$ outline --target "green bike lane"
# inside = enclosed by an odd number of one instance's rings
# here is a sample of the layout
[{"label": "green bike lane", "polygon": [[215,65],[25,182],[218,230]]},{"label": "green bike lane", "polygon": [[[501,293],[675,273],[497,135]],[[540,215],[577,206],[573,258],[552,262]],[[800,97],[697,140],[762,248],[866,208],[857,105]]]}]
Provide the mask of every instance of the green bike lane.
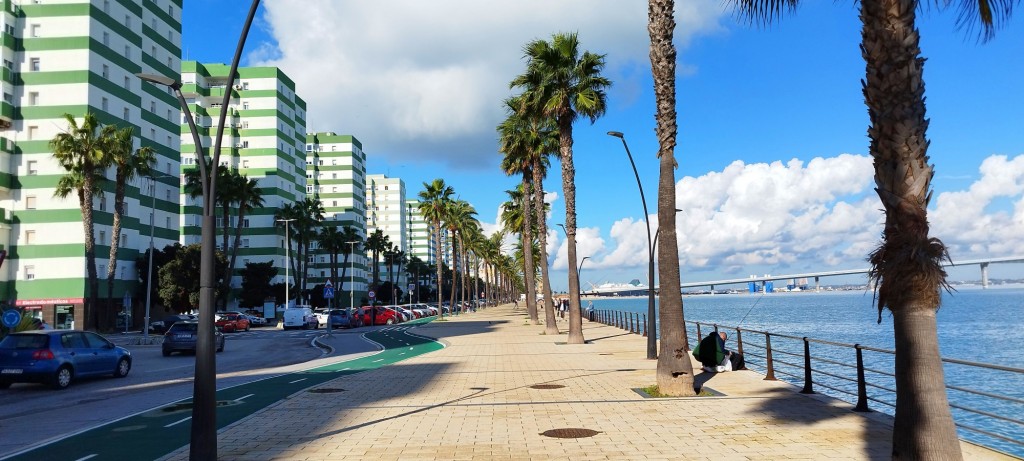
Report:
[{"label": "green bike lane", "polygon": [[[5,460],[138,460],[159,458],[189,443],[191,427],[191,399],[185,399],[94,427],[46,444],[0,458]],[[397,326],[364,333],[364,337],[382,346],[383,350],[373,355],[275,376],[223,389],[217,391],[217,412],[216,423],[219,430],[253,414],[293,394],[338,378],[396,363],[409,358],[442,349],[443,345],[432,339],[408,333],[408,327],[429,322],[433,319],[421,319]]]}]

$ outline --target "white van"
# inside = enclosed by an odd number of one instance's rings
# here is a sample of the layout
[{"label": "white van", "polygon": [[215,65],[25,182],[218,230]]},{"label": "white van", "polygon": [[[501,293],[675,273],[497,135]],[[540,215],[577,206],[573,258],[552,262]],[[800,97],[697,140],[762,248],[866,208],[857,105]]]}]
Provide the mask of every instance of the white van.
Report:
[{"label": "white van", "polygon": [[284,310],[283,319],[283,329],[299,328],[306,329],[314,329],[318,328],[318,321],[311,308],[305,307],[297,307]]}]

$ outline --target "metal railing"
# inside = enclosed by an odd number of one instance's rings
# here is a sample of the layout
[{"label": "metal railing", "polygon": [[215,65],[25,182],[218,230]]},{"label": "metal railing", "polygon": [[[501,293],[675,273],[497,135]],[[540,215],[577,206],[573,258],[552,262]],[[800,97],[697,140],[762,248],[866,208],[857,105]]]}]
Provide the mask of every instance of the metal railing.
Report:
[{"label": "metal railing", "polygon": [[[707,333],[722,330],[734,337],[736,350],[743,355],[748,368],[763,373],[766,381],[780,379],[802,387],[800,393],[813,394],[824,388],[823,393],[854,404],[854,411],[867,412],[875,408],[890,415],[895,412],[895,374],[891,370],[895,370],[895,352],[887,349],[768,332],[710,323],[687,321],[688,337],[698,342]],[[1024,452],[1024,402],[1024,369],[971,361],[943,358],[947,391],[952,412],[962,438],[999,450],[1021,456]],[[627,311],[595,310],[592,314],[584,312],[584,318],[646,336],[646,315]]]}]

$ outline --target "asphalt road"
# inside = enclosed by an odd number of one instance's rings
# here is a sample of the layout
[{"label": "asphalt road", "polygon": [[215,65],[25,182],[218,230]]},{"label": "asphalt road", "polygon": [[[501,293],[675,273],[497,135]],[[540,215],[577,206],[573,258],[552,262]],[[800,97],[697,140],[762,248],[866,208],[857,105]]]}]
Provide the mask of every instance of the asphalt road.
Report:
[{"label": "asphalt road", "polygon": [[[57,438],[177,400],[192,397],[195,355],[177,354],[163,358],[160,346],[126,346],[129,338],[121,335],[107,335],[109,339],[129,349],[133,356],[132,369],[126,379],[103,378],[75,381],[67,390],[57,391],[38,384],[13,384],[8,390],[0,390],[0,427],[4,435],[0,438],[0,454],[11,453],[45,441]],[[274,368],[308,361],[323,356],[324,350],[311,346],[312,339],[324,331],[284,331],[268,329],[226,334],[225,351],[217,354],[218,388],[262,378]]]},{"label": "asphalt road", "polygon": [[[42,411],[24,410],[7,415],[8,409],[0,413],[0,426],[18,429],[13,437],[9,431],[3,438],[2,452],[10,454],[2,460],[33,460],[48,459],[93,460],[156,459],[188,444],[191,424],[191,378],[191,357],[187,356],[180,362],[155,360],[161,365],[139,374],[156,373],[150,379],[132,383],[133,371],[126,380],[109,379],[78,383],[66,391],[55,393],[44,388],[30,390],[12,387],[16,395],[41,394],[38,400],[63,399],[63,403],[38,403]],[[238,358],[239,368],[234,372],[226,370],[226,354],[236,350],[246,350],[265,364],[268,355],[291,347],[281,347],[283,335],[291,345],[293,332],[262,332],[229,340],[225,353],[218,356],[217,428],[222,428],[256,412],[294,393],[342,376],[380,367],[442,348],[441,344],[429,339],[407,333],[407,327],[423,320],[391,327],[337,332],[330,343],[339,349],[332,356],[289,367],[291,371],[266,367],[247,371],[241,363],[253,360]],[[46,434],[32,437],[31,441],[7,441],[24,433],[44,430]],[[296,347],[319,357],[322,353],[317,349]],[[243,342],[263,342],[250,348],[241,347]],[[366,353],[378,345],[385,349],[377,353]],[[137,363],[151,362],[140,353]],[[78,385],[84,388],[74,397],[70,397]],[[146,400],[125,398],[125,394],[137,397],[147,396]],[[154,360],[160,353],[158,348],[153,348]],[[124,400],[136,401],[133,405],[124,404]],[[11,391],[3,391],[5,401]]]}]

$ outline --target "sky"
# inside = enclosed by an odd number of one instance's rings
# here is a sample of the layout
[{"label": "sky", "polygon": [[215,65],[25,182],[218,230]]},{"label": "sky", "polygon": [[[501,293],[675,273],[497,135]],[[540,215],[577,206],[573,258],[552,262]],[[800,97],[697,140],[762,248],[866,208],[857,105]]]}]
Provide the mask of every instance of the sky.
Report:
[{"label": "sky", "polygon": [[[513,2],[380,0],[263,0],[244,49],[242,66],[279,66],[296,84],[296,93],[307,102],[307,130],[352,134],[362,142],[369,172],[404,179],[409,196],[415,196],[431,179],[442,178],[475,207],[486,233],[501,229],[500,205],[521,179],[502,174],[495,127],[506,117],[501,101],[514,94],[508,83],[525,69],[524,44],[563,32],[578,32],[582,50],[605,55],[604,75],[612,80],[606,114],[593,123],[583,118],[574,127],[578,258],[588,256],[580,276],[582,286],[647,279],[647,228],[639,192],[621,141],[605,133],[623,131],[647,196],[652,232],[656,232],[658,167],[646,2],[638,0],[522,0]],[[770,26],[751,25],[735,16],[721,0],[676,1],[677,91],[678,122],[676,188],[677,225],[682,282],[867,268],[866,256],[879,242],[884,218],[874,186],[866,132],[869,122],[860,87],[864,75],[857,2],[806,2]],[[924,71],[934,192],[928,212],[932,235],[946,243],[955,261],[1024,255],[1024,58],[1024,19],[1019,12],[986,43],[979,42],[977,31],[957,28],[957,11],[932,8],[918,15]],[[183,59],[229,64],[250,3],[235,0],[189,0],[184,7]],[[552,289],[567,289],[566,242],[557,224],[566,222],[559,164],[555,160],[543,186],[551,205],[548,221]],[[1024,264],[992,264],[989,277],[1024,278]],[[979,280],[977,266],[950,269],[950,280]],[[864,277],[823,279],[823,283],[857,283]]]}]

